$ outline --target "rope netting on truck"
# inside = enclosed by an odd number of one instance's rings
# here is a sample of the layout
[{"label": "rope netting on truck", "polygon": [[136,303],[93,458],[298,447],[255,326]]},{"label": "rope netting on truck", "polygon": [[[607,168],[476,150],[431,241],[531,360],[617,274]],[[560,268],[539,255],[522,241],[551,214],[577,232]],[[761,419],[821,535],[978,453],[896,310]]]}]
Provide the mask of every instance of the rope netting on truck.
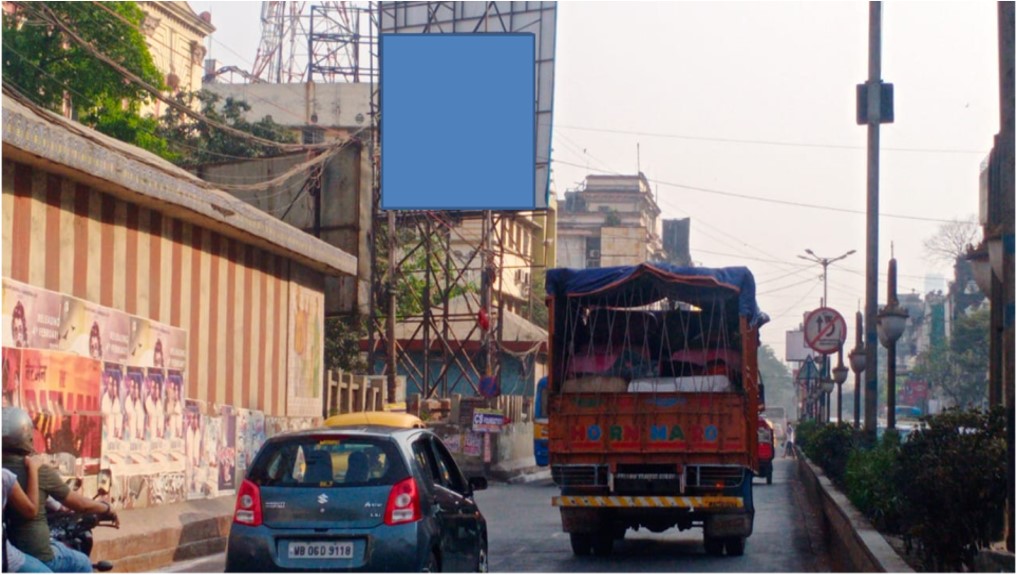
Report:
[{"label": "rope netting on truck", "polygon": [[744,388],[741,318],[747,319],[745,326],[756,327],[769,319],[756,308],[752,275],[744,268],[725,268],[717,270],[644,264],[640,266],[587,270],[552,270],[548,272],[548,292],[554,295],[554,336],[559,357],[554,358],[555,390],[565,393],[615,393],[632,392],[657,394],[742,392]]}]

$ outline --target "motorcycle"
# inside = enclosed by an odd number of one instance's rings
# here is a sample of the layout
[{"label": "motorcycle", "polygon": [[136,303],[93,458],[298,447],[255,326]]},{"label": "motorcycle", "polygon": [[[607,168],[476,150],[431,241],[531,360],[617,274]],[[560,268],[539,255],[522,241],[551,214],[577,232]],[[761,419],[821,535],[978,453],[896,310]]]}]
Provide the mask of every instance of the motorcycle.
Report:
[{"label": "motorcycle", "polygon": [[[113,516],[106,516],[102,514],[76,512],[68,509],[51,498],[47,503],[47,519],[52,539],[60,542],[69,548],[90,556],[94,542],[92,533],[93,529],[100,526],[105,527],[119,528]],[[114,566],[111,562],[103,560],[92,564],[93,571],[100,572],[110,571]]]}]

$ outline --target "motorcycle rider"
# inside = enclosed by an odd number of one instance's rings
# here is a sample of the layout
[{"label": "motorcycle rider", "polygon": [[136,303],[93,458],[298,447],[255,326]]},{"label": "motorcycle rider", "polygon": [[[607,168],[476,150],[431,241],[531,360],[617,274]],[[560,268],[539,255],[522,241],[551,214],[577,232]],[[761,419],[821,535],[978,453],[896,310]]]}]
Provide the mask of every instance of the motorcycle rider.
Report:
[{"label": "motorcycle rider", "polygon": [[[54,572],[92,572],[92,565],[89,557],[50,538],[50,531],[44,506],[40,505],[36,515],[28,519],[13,514],[8,519],[8,536],[10,541],[22,551],[39,559]],[[2,425],[3,467],[15,473],[22,488],[27,488],[27,472],[24,458],[33,453],[33,427],[31,418],[25,410],[15,407],[3,407],[2,412]],[[119,520],[108,503],[90,499],[71,491],[52,465],[44,464],[38,468],[39,501],[45,501],[50,496],[73,511],[98,514],[119,524]]]}]

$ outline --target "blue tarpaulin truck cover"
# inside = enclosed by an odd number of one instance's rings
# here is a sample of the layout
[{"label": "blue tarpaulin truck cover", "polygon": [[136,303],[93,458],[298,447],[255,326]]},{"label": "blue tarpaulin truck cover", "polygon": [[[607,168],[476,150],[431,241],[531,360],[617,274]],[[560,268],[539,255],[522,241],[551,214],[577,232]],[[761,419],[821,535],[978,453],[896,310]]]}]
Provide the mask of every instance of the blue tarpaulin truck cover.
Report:
[{"label": "blue tarpaulin truck cover", "polygon": [[737,298],[739,314],[747,319],[750,326],[758,327],[769,321],[769,317],[759,310],[755,297],[755,283],[751,271],[745,267],[708,268],[675,266],[664,263],[645,263],[634,266],[621,266],[581,270],[562,268],[548,270],[546,276],[546,292],[556,298],[578,299],[582,303],[591,303],[617,297],[631,307],[651,304],[665,297],[671,297],[698,307],[708,307],[712,304]]}]

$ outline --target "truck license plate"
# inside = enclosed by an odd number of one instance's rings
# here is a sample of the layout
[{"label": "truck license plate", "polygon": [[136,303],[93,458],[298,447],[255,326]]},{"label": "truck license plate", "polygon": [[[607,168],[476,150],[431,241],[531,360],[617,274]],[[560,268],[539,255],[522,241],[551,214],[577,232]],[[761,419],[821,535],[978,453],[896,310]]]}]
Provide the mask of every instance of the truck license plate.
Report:
[{"label": "truck license plate", "polygon": [[354,546],[353,542],[332,541],[294,541],[288,543],[288,557],[296,559],[352,559],[354,555]]}]

